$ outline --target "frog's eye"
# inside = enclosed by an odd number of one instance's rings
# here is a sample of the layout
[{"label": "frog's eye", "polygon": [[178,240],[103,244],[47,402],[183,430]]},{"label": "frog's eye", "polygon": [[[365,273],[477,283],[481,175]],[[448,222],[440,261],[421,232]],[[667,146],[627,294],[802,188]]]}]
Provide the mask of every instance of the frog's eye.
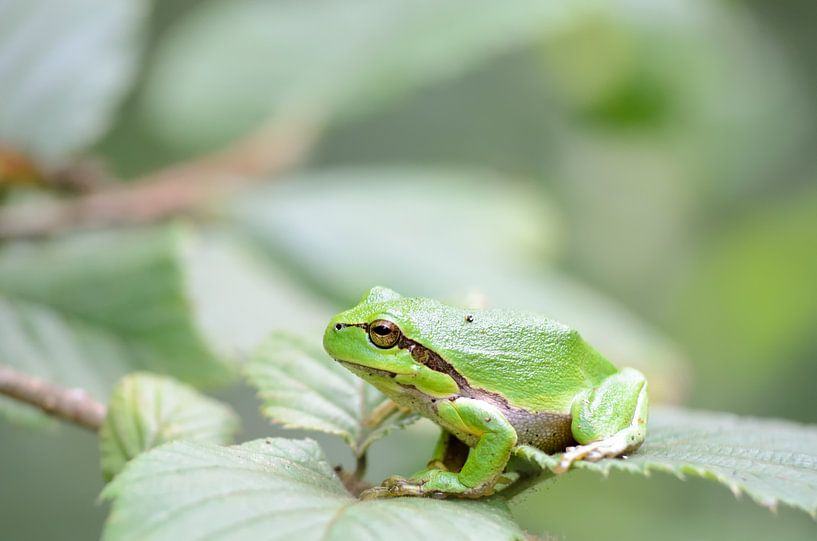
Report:
[{"label": "frog's eye", "polygon": [[370,339],[377,347],[385,349],[393,347],[398,343],[401,336],[401,332],[397,325],[390,321],[386,320],[374,320],[369,326],[369,335]]}]

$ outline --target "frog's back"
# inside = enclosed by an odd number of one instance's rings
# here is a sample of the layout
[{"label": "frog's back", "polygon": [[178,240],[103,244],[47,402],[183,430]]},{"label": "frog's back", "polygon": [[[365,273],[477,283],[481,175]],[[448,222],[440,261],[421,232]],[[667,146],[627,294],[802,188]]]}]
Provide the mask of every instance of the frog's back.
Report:
[{"label": "frog's back", "polygon": [[537,314],[507,310],[468,310],[447,306],[429,299],[416,299],[414,303],[404,303],[402,307],[410,335],[446,360],[474,388],[496,393],[506,399],[510,406],[536,412],[569,413],[572,401],[578,391],[594,386],[605,377],[616,372],[616,368],[581,337],[578,332],[560,323]]}]

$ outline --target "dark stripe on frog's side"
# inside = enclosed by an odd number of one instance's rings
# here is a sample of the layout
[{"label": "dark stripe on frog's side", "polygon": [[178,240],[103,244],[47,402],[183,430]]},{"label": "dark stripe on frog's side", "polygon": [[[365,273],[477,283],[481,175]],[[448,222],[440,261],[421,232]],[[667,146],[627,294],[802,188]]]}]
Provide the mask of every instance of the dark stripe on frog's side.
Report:
[{"label": "dark stripe on frog's side", "polygon": [[478,389],[473,389],[465,378],[454,369],[454,367],[435,352],[413,340],[401,336],[400,340],[396,346],[400,349],[407,349],[415,361],[435,371],[446,374],[454,380],[460,389],[460,395],[472,398],[478,398],[483,399],[489,396],[491,397],[490,402],[508,407],[507,399],[495,393]]},{"label": "dark stripe on frog's side", "polygon": [[432,350],[413,340],[402,336],[396,347],[408,350],[416,362],[426,366],[432,370],[446,374],[456,382],[460,390],[460,396],[481,400],[497,406],[517,431],[518,443],[532,445],[550,453],[564,450],[567,446],[575,444],[571,429],[571,414],[533,412],[511,406],[505,397],[486,390],[472,387],[469,383],[453,366]]}]

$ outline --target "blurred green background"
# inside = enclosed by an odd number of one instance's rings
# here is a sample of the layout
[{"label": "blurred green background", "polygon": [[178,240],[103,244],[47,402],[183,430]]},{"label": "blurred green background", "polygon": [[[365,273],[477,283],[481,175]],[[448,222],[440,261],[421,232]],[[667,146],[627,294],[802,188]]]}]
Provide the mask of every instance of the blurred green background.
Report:
[{"label": "blurred green background", "polygon": [[[93,321],[98,290],[125,290],[113,326],[130,344],[190,359],[175,375],[205,382],[222,379],[192,361],[201,357],[240,360],[274,327],[318,337],[327,317],[377,283],[411,294],[531,309],[574,324],[616,362],[638,366],[648,374],[657,401],[817,423],[817,333],[817,113],[817,39],[814,2],[617,1],[552,4],[525,0],[506,7],[486,1],[174,0],[73,0],[65,2],[2,0],[0,4],[0,142],[49,168],[90,155],[124,183],[171,164],[222,149],[264,122],[309,120],[320,125],[320,138],[296,171],[227,195],[192,218],[133,232],[117,230],[51,241],[9,242],[0,248],[0,294],[49,305],[72,323]],[[650,539],[814,539],[817,528],[811,517],[784,509],[774,515],[708,482],[616,475],[604,480],[580,471],[517,500],[512,510],[529,532],[573,539],[609,538]],[[5,539],[88,539],[98,536],[107,510],[95,500],[102,486],[95,437],[68,426],[30,431],[20,417],[0,421],[0,522]],[[168,274],[190,299],[189,314],[207,353],[179,347],[160,325],[140,327],[128,318],[155,318],[163,309],[144,293]],[[435,430],[422,423],[376,444],[370,458],[370,480],[419,468],[433,444]],[[260,417],[252,389],[233,383],[210,388],[236,408],[244,420],[241,440],[282,432]],[[124,355],[121,368],[102,367],[95,383],[99,398],[130,364],[162,369],[164,362]],[[76,385],[85,382],[53,354],[50,367],[28,370]],[[38,203],[52,198],[42,189],[8,188],[7,205]],[[166,274],[156,239],[168,238],[179,254]],[[334,462],[352,460],[338,440],[319,438]],[[8,326],[0,325],[0,340],[14,341]]]}]

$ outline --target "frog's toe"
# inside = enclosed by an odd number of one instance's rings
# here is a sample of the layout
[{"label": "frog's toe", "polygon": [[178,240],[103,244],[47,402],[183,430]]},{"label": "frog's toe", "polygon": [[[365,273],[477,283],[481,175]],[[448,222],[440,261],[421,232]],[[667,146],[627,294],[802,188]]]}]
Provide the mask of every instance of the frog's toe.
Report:
[{"label": "frog's toe", "polygon": [[390,488],[403,485],[409,482],[406,478],[400,476],[394,475],[396,476],[391,476],[385,479],[381,483],[381,487]]},{"label": "frog's toe", "polygon": [[426,496],[430,495],[424,493],[421,483],[416,483],[411,480],[398,476],[391,476],[383,481],[380,486],[373,487],[361,493],[360,500],[366,500],[388,498],[406,496]]},{"label": "frog's toe", "polygon": [[405,497],[403,496],[413,497],[430,496],[423,489],[423,485],[407,482],[390,487],[389,492],[389,497]]},{"label": "frog's toe", "polygon": [[506,472],[497,478],[496,485],[501,486],[507,486],[519,479],[519,474],[515,472]]},{"label": "frog's toe", "polygon": [[380,486],[376,486],[362,492],[359,496],[359,500],[370,500],[386,498],[390,496],[388,487]]},{"label": "frog's toe", "polygon": [[[567,472],[574,463],[580,460],[590,459],[591,455],[595,456],[598,452],[595,442],[587,445],[568,447],[563,454],[557,466],[553,468],[554,473],[560,474]],[[595,460],[597,460],[601,458],[600,454]]]},{"label": "frog's toe", "polygon": [[612,437],[582,445],[573,447],[568,447],[563,454],[561,459],[557,466],[553,468],[554,473],[560,474],[566,472],[576,461],[583,460],[594,462],[607,458],[617,457],[626,451],[629,447],[626,439],[618,435]]},{"label": "frog's toe", "polygon": [[573,462],[579,459],[579,451],[578,453],[579,446],[568,446],[565,450],[558,464],[552,468],[553,472],[557,474],[565,473],[569,469]]}]

